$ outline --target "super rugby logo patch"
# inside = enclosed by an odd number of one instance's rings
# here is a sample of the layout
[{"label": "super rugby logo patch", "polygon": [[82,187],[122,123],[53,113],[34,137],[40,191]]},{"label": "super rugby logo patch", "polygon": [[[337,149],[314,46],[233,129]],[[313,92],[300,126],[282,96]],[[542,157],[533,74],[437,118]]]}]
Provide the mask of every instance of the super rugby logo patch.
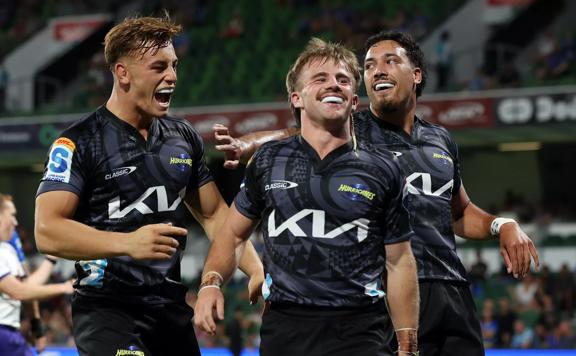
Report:
[{"label": "super rugby logo patch", "polygon": [[49,160],[42,180],[55,181],[69,183],[72,165],[72,159],[76,147],[73,141],[65,137],[60,137],[53,144],[49,156]]}]

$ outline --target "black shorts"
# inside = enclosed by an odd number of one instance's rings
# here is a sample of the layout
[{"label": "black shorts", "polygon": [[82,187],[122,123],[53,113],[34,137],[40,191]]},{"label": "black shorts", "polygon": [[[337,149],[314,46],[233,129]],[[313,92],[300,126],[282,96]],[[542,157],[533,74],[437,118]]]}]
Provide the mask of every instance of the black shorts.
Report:
[{"label": "black shorts", "polygon": [[485,356],[480,324],[477,314],[476,307],[469,286],[465,284],[460,284],[437,281],[421,281],[419,285],[420,291],[420,324],[418,333],[419,349],[422,355],[431,356],[459,356],[463,355],[470,356]]},{"label": "black shorts", "polygon": [[392,355],[389,345],[392,334],[391,322],[384,302],[380,302],[365,308],[344,309],[324,307],[320,308],[303,306],[278,304],[272,303],[265,311],[262,318],[260,356],[351,356],[385,356]]},{"label": "black shorts", "polygon": [[81,296],[76,293],[72,300],[73,333],[80,356],[111,356],[124,355],[137,356],[200,355],[192,321],[193,311],[185,302],[159,305],[124,304],[112,301]]}]

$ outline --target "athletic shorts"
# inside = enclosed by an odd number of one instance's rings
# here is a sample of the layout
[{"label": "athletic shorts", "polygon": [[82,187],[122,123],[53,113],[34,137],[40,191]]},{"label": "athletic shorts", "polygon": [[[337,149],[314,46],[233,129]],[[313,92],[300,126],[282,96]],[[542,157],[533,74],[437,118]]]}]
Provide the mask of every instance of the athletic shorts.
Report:
[{"label": "athletic shorts", "polygon": [[371,306],[363,308],[338,308],[306,306],[271,303],[264,312],[260,332],[261,336],[260,355],[265,356],[378,356],[393,355],[389,347],[392,332],[391,324],[385,303],[381,301]]},{"label": "athletic shorts", "polygon": [[192,321],[193,309],[183,302],[158,305],[124,304],[112,301],[81,296],[76,293],[72,299],[73,334],[80,356],[115,356],[124,355],[128,356],[200,355],[199,347],[195,335]]},{"label": "athletic shorts", "polygon": [[421,281],[419,285],[420,291],[420,324],[418,334],[420,354],[428,356],[481,356],[485,355],[481,330],[476,308],[470,289],[468,285],[438,281]]},{"label": "athletic shorts", "polygon": [[0,355],[21,356],[32,356],[37,354],[32,350],[31,345],[28,345],[20,330],[13,327],[4,325],[0,325]]}]

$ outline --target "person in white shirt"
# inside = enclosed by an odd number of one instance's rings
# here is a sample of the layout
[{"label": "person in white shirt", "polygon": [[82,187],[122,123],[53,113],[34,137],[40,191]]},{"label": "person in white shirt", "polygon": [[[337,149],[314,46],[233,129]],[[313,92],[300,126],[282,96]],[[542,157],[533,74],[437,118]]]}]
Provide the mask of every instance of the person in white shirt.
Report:
[{"label": "person in white shirt", "polygon": [[68,282],[56,284],[40,285],[47,268],[40,268],[27,278],[23,267],[13,246],[8,243],[17,225],[16,208],[11,197],[0,193],[0,325],[0,355],[23,356],[34,355],[20,331],[20,312],[22,305],[22,301],[30,302],[63,294],[71,294],[73,290],[72,283]]}]

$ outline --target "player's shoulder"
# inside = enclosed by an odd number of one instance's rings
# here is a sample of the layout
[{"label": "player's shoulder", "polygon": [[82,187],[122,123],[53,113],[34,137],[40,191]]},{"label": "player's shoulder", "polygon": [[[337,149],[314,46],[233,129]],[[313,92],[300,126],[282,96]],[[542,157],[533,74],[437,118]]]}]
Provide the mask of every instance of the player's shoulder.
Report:
[{"label": "player's shoulder", "polygon": [[249,162],[249,164],[254,163],[258,166],[267,166],[271,164],[273,158],[277,156],[278,152],[285,150],[291,151],[298,148],[298,140],[299,135],[298,135],[279,140],[269,141],[263,144],[258,148]]},{"label": "player's shoulder", "polygon": [[449,132],[444,126],[427,121],[418,117],[415,117],[416,122],[417,121],[421,128],[421,130],[427,134],[449,138],[451,138],[451,134]]},{"label": "player's shoulder", "polygon": [[183,118],[176,116],[166,116],[159,119],[159,124],[161,125],[170,132],[192,138],[195,141],[203,141],[201,135],[194,127],[191,122]]},{"label": "player's shoulder", "polygon": [[61,133],[60,137],[65,137],[73,140],[77,140],[83,137],[89,137],[93,135],[103,127],[107,122],[103,116],[104,114],[100,108],[96,110],[83,116],[79,119],[75,121],[65,129]]}]

